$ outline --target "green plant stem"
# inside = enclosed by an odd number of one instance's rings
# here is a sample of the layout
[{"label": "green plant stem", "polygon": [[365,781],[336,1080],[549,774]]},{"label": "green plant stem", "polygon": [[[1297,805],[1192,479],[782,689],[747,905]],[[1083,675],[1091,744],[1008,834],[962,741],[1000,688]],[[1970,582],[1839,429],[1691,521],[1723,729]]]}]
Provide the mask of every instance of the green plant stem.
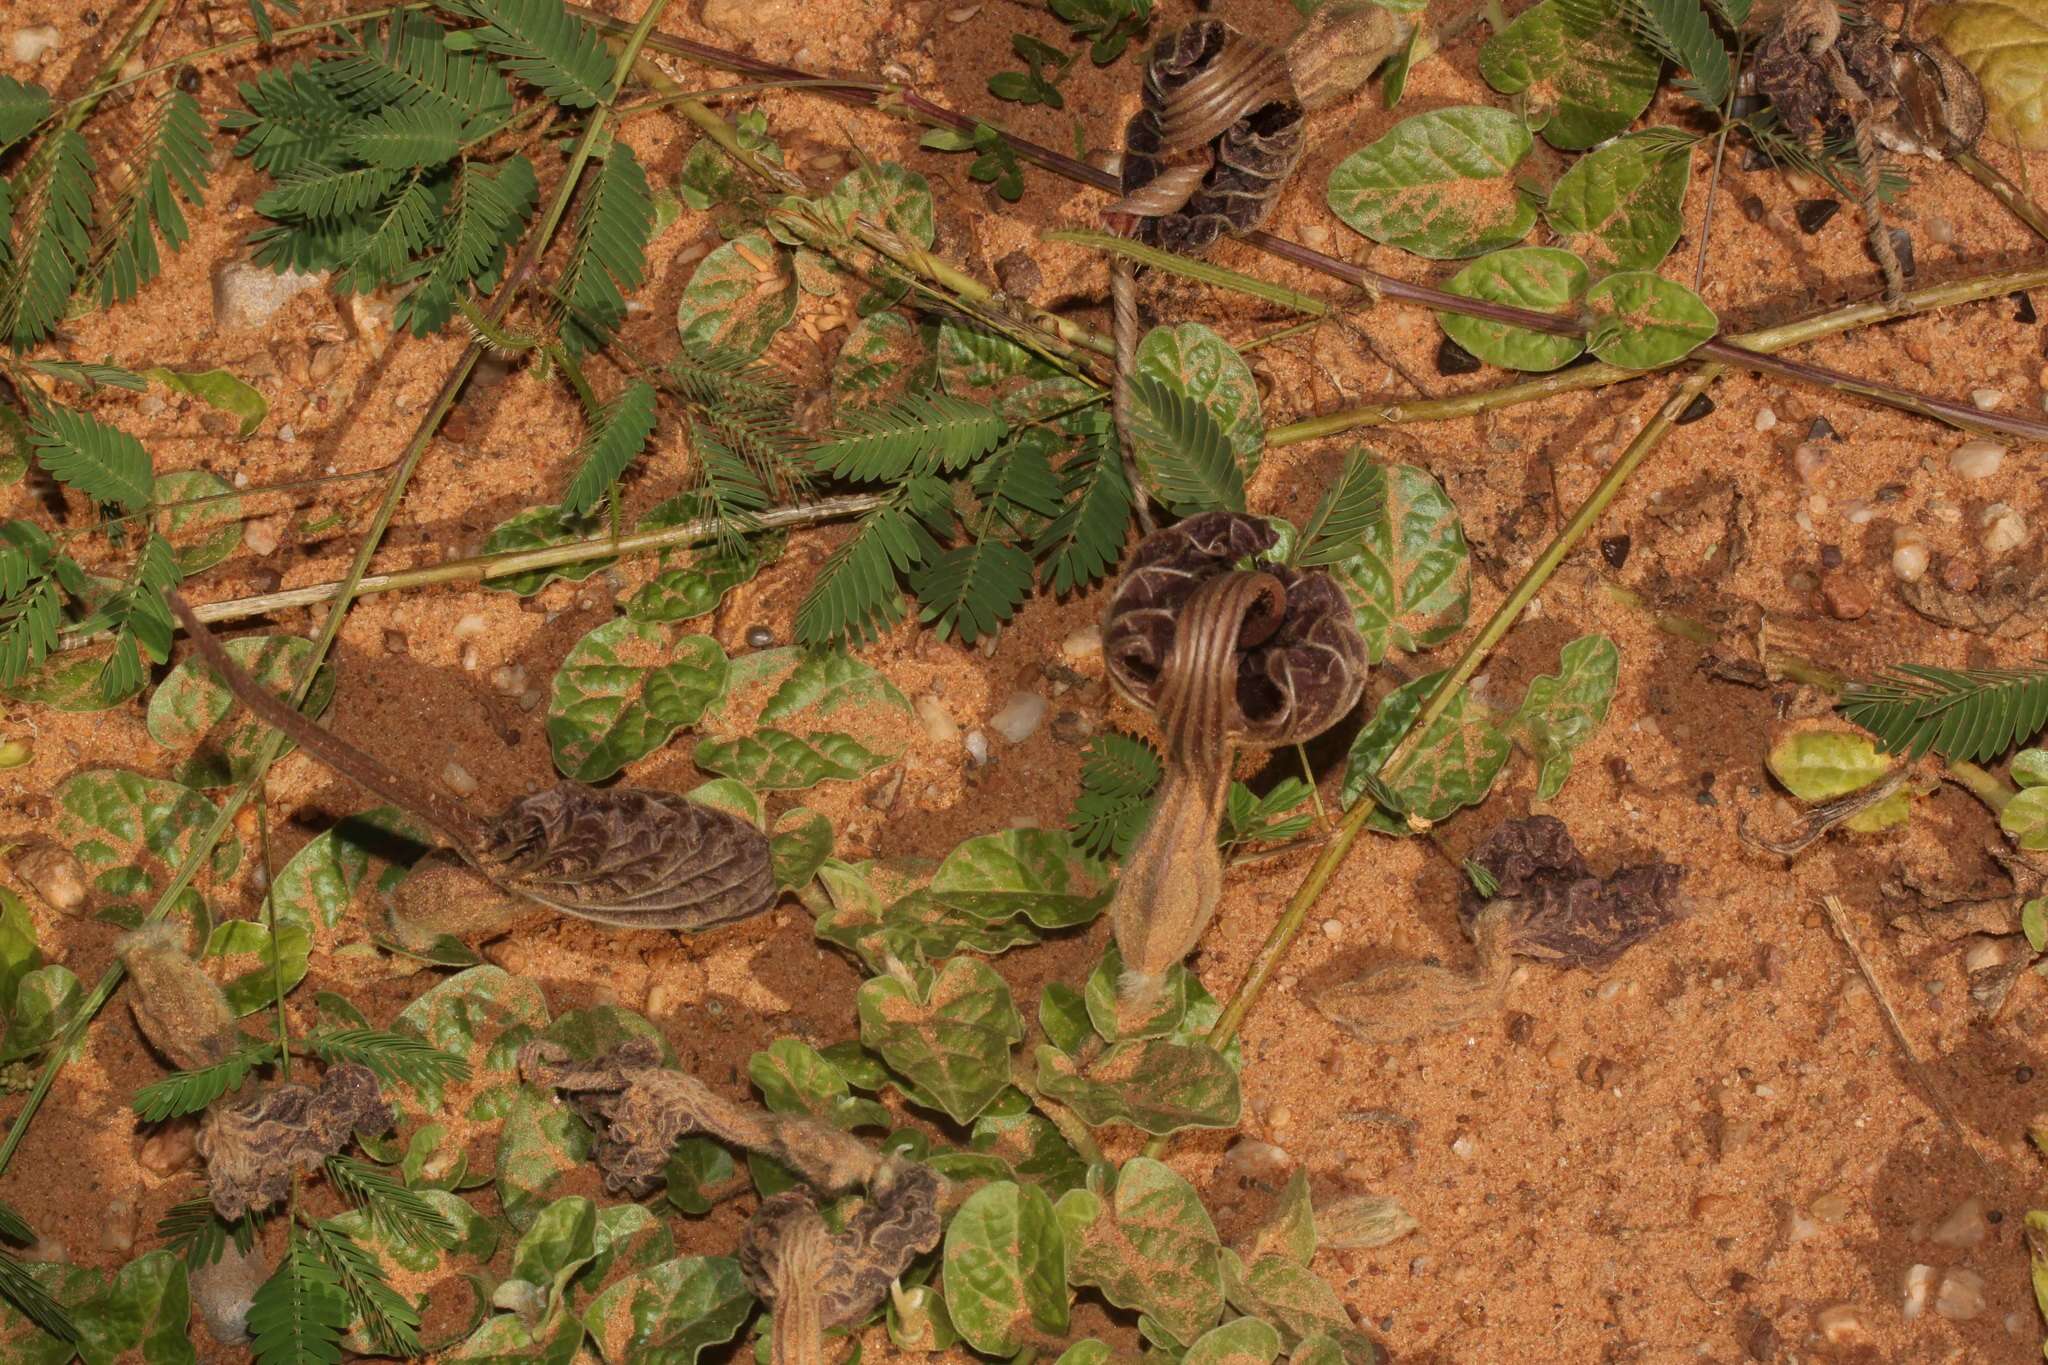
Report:
[{"label": "green plant stem", "polygon": [[1313,317],[1327,317],[1336,311],[1337,304],[1201,260],[1151,247],[1132,239],[1097,230],[1075,229],[1042,230],[1040,240],[1084,246],[1213,286],[1231,289]]},{"label": "green plant stem", "polygon": [[1964,152],[1951,155],[1952,161],[1981,184],[2033,231],[2044,238],[2048,238],[2048,211],[2028,197],[2024,191],[2001,172],[1984,161],[1973,152]]},{"label": "green plant stem", "polygon": [[63,127],[70,130],[78,129],[111,91],[121,85],[120,71],[157,23],[166,7],[167,0],[150,0],[122,35],[86,93],[64,106]]},{"label": "green plant stem", "polygon": [[2017,790],[1996,774],[1972,762],[1951,759],[1945,761],[1945,776],[1968,791],[1990,809],[1994,816],[2001,816],[2006,807],[2018,794]]},{"label": "green plant stem", "polygon": [[[1644,376],[1644,372],[1623,370],[1603,363],[1595,363],[1488,389],[1438,399],[1394,401],[1341,411],[1278,426],[1267,431],[1267,446],[1280,446],[1333,436],[1352,429],[1459,418],[1502,409],[1563,393],[1603,387]],[[1766,354],[1880,322],[2048,285],[2048,266],[2036,266],[1979,276],[1907,292],[1895,303],[1874,300],[1836,309],[1801,320],[1740,334],[1730,340],[1745,349]]]},{"label": "green plant stem", "polygon": [[[653,531],[615,537],[599,537],[532,549],[456,559],[421,568],[363,576],[352,586],[352,598],[445,584],[488,582],[525,572],[585,561],[682,547],[714,539],[720,522],[708,517]],[[334,600],[345,585],[338,580],[194,606],[195,615],[209,623],[235,621]],[[887,502],[886,495],[863,494],[839,496],[760,512],[752,518],[763,530],[814,525],[858,516]],[[88,646],[96,637],[77,636],[60,639],[59,650]]]},{"label": "green plant stem", "polygon": [[[332,595],[332,604],[288,701],[295,707],[302,703],[329,651],[367,568],[426,448],[484,351],[481,341],[471,341],[427,407],[394,472],[349,570]],[[51,1048],[49,1056],[0,1145],[0,1174],[5,1172],[56,1077],[126,973],[118,960],[102,975]],[[260,787],[285,740],[281,732],[268,731],[254,754],[249,778],[236,788],[212,823],[200,833],[147,917],[151,922],[164,918],[192,883],[240,809]],[[558,228],[606,120],[602,109],[593,115],[575,149],[551,205],[516,266],[506,274],[490,314],[494,322],[503,320]],[[623,47],[614,82],[622,81],[652,26],[666,8],[669,0],[653,0]]]},{"label": "green plant stem", "polygon": [[274,885],[275,879],[269,835],[267,799],[259,792],[255,803],[257,815],[259,852],[264,879],[265,919],[271,942],[272,970],[278,1053],[279,1080],[289,1081],[291,1069],[291,1040],[285,1001],[286,989],[283,978],[283,956],[278,937]]}]

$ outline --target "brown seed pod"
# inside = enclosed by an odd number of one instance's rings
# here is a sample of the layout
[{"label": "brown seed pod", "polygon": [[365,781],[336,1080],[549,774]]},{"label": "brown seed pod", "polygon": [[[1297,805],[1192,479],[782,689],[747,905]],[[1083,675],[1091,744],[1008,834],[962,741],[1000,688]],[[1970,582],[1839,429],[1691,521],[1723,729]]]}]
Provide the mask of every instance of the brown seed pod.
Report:
[{"label": "brown seed pod", "polygon": [[1899,103],[1893,117],[1877,129],[1879,140],[1896,151],[1939,157],[1971,151],[1986,128],[1988,116],[1981,87],[1974,74],[1939,45],[1902,40],[1893,47],[1893,76]]},{"label": "brown seed pod", "polygon": [[175,591],[165,597],[212,671],[263,721],[345,777],[423,819],[442,835],[485,886],[447,862],[401,884],[396,918],[409,937],[431,938],[436,930],[473,931],[502,921],[507,898],[519,898],[600,923],[630,928],[695,930],[758,913],[773,903],[776,894],[767,836],[743,818],[667,793],[629,787],[597,788],[566,781],[519,799],[494,819],[480,819],[459,803],[399,777],[381,763],[306,718],[245,675]]},{"label": "brown seed pod", "polygon": [[1236,745],[1271,747],[1312,739],[1351,711],[1362,691],[1369,658],[1343,590],[1325,574],[1258,562],[1278,541],[1273,527],[1255,517],[1219,512],[1201,514],[1154,534],[1140,545],[1110,602],[1103,630],[1107,672],[1120,693],[1157,716],[1164,743],[1165,777],[1152,817],[1124,860],[1111,915],[1126,971],[1124,998],[1135,1006],[1151,1000],[1168,969],[1194,947],[1221,897],[1222,864],[1215,842]]},{"label": "brown seed pod", "polygon": [[115,952],[133,981],[128,1003],[139,1028],[156,1051],[180,1070],[202,1069],[226,1058],[240,1042],[233,1015],[219,985],[188,956],[183,947],[183,929],[166,921],[145,925],[115,942]]}]

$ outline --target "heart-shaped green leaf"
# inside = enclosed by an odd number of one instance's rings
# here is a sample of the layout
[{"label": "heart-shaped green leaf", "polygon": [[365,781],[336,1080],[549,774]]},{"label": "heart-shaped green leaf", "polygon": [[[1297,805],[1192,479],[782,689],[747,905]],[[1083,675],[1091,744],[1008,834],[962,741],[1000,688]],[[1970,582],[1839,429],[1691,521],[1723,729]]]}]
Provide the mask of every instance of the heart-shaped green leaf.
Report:
[{"label": "heart-shaped green leaf", "polygon": [[[834,905],[816,921],[816,936],[854,953],[872,972],[887,972],[892,961],[921,969],[962,951],[993,955],[1041,940],[1028,921],[988,921],[948,906],[924,892],[914,892],[882,908],[846,897],[836,888],[831,892]],[[828,862],[819,874],[832,888],[831,866]]]},{"label": "heart-shaped green leaf", "polygon": [[1532,679],[1522,703],[1510,721],[1510,729],[1525,740],[1540,763],[1537,799],[1551,800],[1560,792],[1571,769],[1573,753],[1605,719],[1616,686],[1619,658],[1614,641],[1603,635],[1586,635],[1567,643],[1560,653],[1560,672]]},{"label": "heart-shaped green leaf", "polygon": [[230,1009],[239,1018],[272,1005],[278,995],[293,989],[307,974],[311,935],[304,925],[280,922],[274,939],[268,926],[251,920],[228,920],[217,925],[207,939],[202,956],[206,959],[220,958],[224,966],[215,968],[233,973],[222,985]]},{"label": "heart-shaped green leaf", "polygon": [[687,1137],[676,1145],[664,1170],[664,1188],[669,1202],[686,1214],[700,1216],[709,1212],[717,1198],[731,1192],[739,1178],[731,1154],[718,1143],[703,1137]]},{"label": "heart-shaped green leaf", "polygon": [[52,1042],[82,1006],[84,990],[74,973],[58,963],[27,970],[15,983],[14,996],[5,1021],[4,1035],[0,1035],[0,1064],[33,1055]]},{"label": "heart-shaped green leaf", "polygon": [[1239,1120],[1241,1099],[1237,1074],[1227,1058],[1206,1046],[1155,1039],[1115,1045],[1082,1072],[1058,1049],[1042,1046],[1037,1050],[1037,1085],[1046,1096],[1068,1105],[1091,1126],[1122,1121],[1156,1136],[1189,1128],[1228,1128]]},{"label": "heart-shaped green leaf", "polygon": [[110,1282],[72,1315],[80,1334],[78,1353],[83,1365],[112,1365],[119,1359],[140,1359],[144,1365],[193,1365],[198,1360],[189,1326],[191,1304],[185,1260],[170,1251],[158,1250],[144,1254],[116,1270]]},{"label": "heart-shaped green leaf", "polygon": [[242,501],[222,478],[204,470],[187,470],[157,476],[153,485],[155,503],[161,508],[159,531],[172,546],[179,573],[188,578],[226,560],[243,541]]},{"label": "heart-shaped green leaf", "polygon": [[[140,917],[187,857],[199,834],[215,821],[219,811],[206,797],[179,783],[120,770],[100,769],[82,772],[61,783],[54,794],[57,805],[56,839],[71,849],[86,869],[102,912],[128,910]],[[216,845],[207,868],[216,879],[230,876],[240,859],[240,844],[230,833]]]},{"label": "heart-shaped green leaf", "polygon": [[1113,1305],[1148,1316],[1178,1342],[1194,1342],[1217,1321],[1223,1307],[1219,1238],[1209,1214],[1192,1186],[1170,1168],[1151,1158],[1137,1157],[1123,1163],[1112,1193],[1073,1192],[1060,1200],[1062,1213],[1094,1204],[1094,1212],[1070,1250],[1072,1280],[1099,1289]]},{"label": "heart-shaped green leaf", "polygon": [[592,1340],[608,1365],[693,1365],[704,1350],[732,1340],[753,1310],[755,1302],[745,1286],[738,1262],[728,1257],[684,1257],[664,1262],[611,1285],[590,1302],[582,1316]]},{"label": "heart-shaped green leaf", "polygon": [[678,325],[684,347],[701,354],[722,353],[751,359],[765,350],[775,335],[794,315],[798,287],[789,252],[775,243],[765,231],[753,231],[717,247],[698,264],[682,294],[678,308]]},{"label": "heart-shaped green leaf", "polygon": [[1508,95],[1530,91],[1531,117],[1551,145],[1572,151],[1592,147],[1624,130],[1646,108],[1657,87],[1662,60],[1638,41],[1616,0],[1542,0],[1481,46],[1479,71],[1492,87]]},{"label": "heart-shaped green leaf", "polygon": [[1336,1292],[1306,1266],[1280,1255],[1263,1255],[1246,1267],[1236,1255],[1225,1250],[1222,1263],[1225,1294],[1231,1306],[1277,1327],[1284,1343],[1292,1348],[1316,1336],[1327,1336],[1339,1343],[1346,1365],[1378,1365],[1380,1354],[1372,1342],[1355,1328]]},{"label": "heart-shaped green leaf", "polygon": [[989,921],[1009,920],[1021,915],[1040,928],[1064,928],[1092,921],[1107,904],[1111,890],[1101,864],[1081,853],[1065,830],[1016,829],[966,840],[949,854],[932,879],[929,894],[941,903]]},{"label": "heart-shaped green leaf", "polygon": [[[435,985],[414,1000],[397,1016],[396,1028],[416,1034],[437,1049],[462,1059],[480,1081],[509,1078],[518,1046],[549,1023],[549,1010],[539,985],[491,964],[469,968]],[[445,1089],[439,1081],[431,1080],[418,1088],[423,1105],[430,1111],[439,1111],[445,1102]]]},{"label": "heart-shaped green leaf", "polygon": [[830,821],[822,813],[799,807],[785,811],[778,817],[770,839],[771,858],[777,885],[789,889],[800,888],[810,882],[833,849],[833,831]]},{"label": "heart-shaped green leaf", "polygon": [[[1387,789],[1402,813],[1434,822],[1483,799],[1507,761],[1513,747],[1488,710],[1463,688],[1425,733],[1399,771],[1389,777]],[[1347,808],[1366,793],[1370,782],[1417,717],[1443,672],[1423,676],[1389,694],[1356,738],[1349,755],[1342,793]],[[1403,820],[1382,810],[1372,817],[1372,825],[1384,832],[1402,834],[1411,832]]]},{"label": "heart-shaped green leaf", "polygon": [[1232,1320],[1206,1332],[1191,1345],[1182,1360],[1182,1365],[1268,1365],[1279,1355],[1282,1344],[1279,1332],[1268,1324],[1255,1318],[1244,1317]]},{"label": "heart-shaped green leaf", "polygon": [[[559,1198],[564,1189],[572,1187],[591,1155],[592,1132],[575,1114],[527,1085],[507,1089],[501,1101],[503,1123],[497,1143],[494,1183],[506,1220],[524,1235],[535,1229],[542,1234],[529,1253],[527,1239],[523,1236],[520,1255],[515,1256],[513,1278],[532,1278],[519,1270],[520,1258],[569,1256],[584,1243],[572,1228],[567,1233],[555,1225],[567,1217],[558,1210],[575,1201]],[[550,1223],[537,1222],[552,1204],[556,1210]]]},{"label": "heart-shaped green leaf", "polygon": [[1443,643],[1463,627],[1469,610],[1469,552],[1456,507],[1427,471],[1409,465],[1378,466],[1362,475],[1374,511],[1356,533],[1331,546],[1320,556],[1347,591],[1372,661],[1380,662],[1392,648],[1411,653]]},{"label": "heart-shaped green leaf", "polygon": [[[176,664],[150,698],[145,726],[156,743],[175,750],[197,747],[178,767],[176,778],[188,786],[204,789],[232,785],[247,779],[269,730],[236,704],[231,693],[196,653]],[[227,653],[260,685],[286,700],[312,652],[312,642],[296,636],[270,635],[234,638],[224,643]],[[330,662],[321,666],[300,710],[310,717],[318,716],[333,699],[335,673]],[[280,752],[289,752],[293,746],[287,741]]]},{"label": "heart-shaped green leaf", "polygon": [[1534,224],[1536,211],[1512,183],[1512,172],[1532,148],[1532,137],[1521,119],[1509,112],[1475,105],[1434,110],[1402,121],[1374,143],[1344,159],[1331,174],[1327,196],[1331,209],[1346,223],[1370,239],[1437,260],[1474,256],[1520,241]]},{"label": "heart-shaped green leaf", "polygon": [[1647,370],[1674,363],[1717,334],[1718,317],[1696,293],[1682,285],[1647,271],[1627,271],[1607,276],[1586,292],[1585,304],[1593,319],[1586,346],[1605,362],[1626,369]]},{"label": "heart-shaped green leaf", "polygon": [[970,1123],[1009,1083],[1009,1047],[1023,1038],[1023,1024],[1003,979],[977,958],[952,958],[938,970],[927,992],[896,976],[877,977],[864,983],[856,996],[863,1042],[957,1122]]},{"label": "heart-shaped green leaf", "polygon": [[831,717],[845,708],[876,706],[907,713],[912,709],[908,699],[878,670],[842,652],[805,653],[763,706],[758,719],[763,723],[778,724],[807,711],[817,718]]},{"label": "heart-shaped green leaf", "polygon": [[766,1050],[754,1053],[748,1064],[748,1076],[761,1093],[766,1107],[776,1113],[809,1115],[848,1130],[860,1127],[888,1128],[893,1122],[888,1110],[871,1100],[854,1097],[846,1078],[835,1065],[810,1046],[790,1037],[775,1040]]},{"label": "heart-shaped green leaf", "polygon": [[[1548,247],[1514,247],[1488,254],[1461,270],[1445,286],[1450,293],[1568,318],[1590,279],[1585,263],[1570,252]],[[1451,338],[1482,361],[1506,368],[1535,372],[1552,371],[1573,360],[1586,348],[1583,339],[1575,334],[1555,334],[1450,312],[1438,312],[1439,321]]]},{"label": "heart-shaped green leaf", "polygon": [[1568,248],[1602,271],[1652,269],[1672,250],[1682,229],[1682,207],[1690,176],[1692,139],[1675,136],[1675,129],[1659,128],[1625,136],[1578,159],[1553,186],[1545,210],[1546,220]]},{"label": "heart-shaped green leaf", "polygon": [[974,1192],[961,1206],[948,1226],[943,1249],[942,1268],[945,1304],[954,1326],[975,1350],[997,1356],[1012,1356],[1030,1339],[1066,1333],[1069,1319],[1067,1244],[1047,1194],[1035,1186],[997,1181]]},{"label": "heart-shaped green leaf", "polygon": [[911,390],[927,388],[936,381],[937,363],[926,334],[897,311],[880,311],[859,320],[850,330],[833,364],[832,385],[835,401],[842,406],[862,406],[889,401]]},{"label": "heart-shaped green leaf", "polygon": [[376,889],[387,894],[430,846],[431,835],[415,818],[392,807],[380,807],[341,820],[303,846],[278,873],[271,892],[279,921],[331,928],[338,924],[377,868]]},{"label": "heart-shaped green leaf", "polygon": [[731,741],[701,740],[692,754],[698,768],[730,776],[759,791],[804,789],[826,780],[852,780],[888,763],[890,757],[870,751],[851,735],[835,731],[818,732],[802,737],[772,727]]},{"label": "heart-shaped green leaf", "polygon": [[[491,556],[535,549],[589,539],[604,533],[603,519],[596,514],[574,515],[555,504],[528,507],[495,527],[479,546],[479,556]],[[485,579],[482,587],[529,597],[553,580],[580,581],[616,562],[610,557],[594,557],[587,559]]]},{"label": "heart-shaped green leaf", "polygon": [[728,661],[716,641],[704,635],[682,635],[662,625],[622,617],[591,630],[572,648],[554,678],[546,726],[557,767],[567,776],[586,782],[600,781],[663,745],[676,730],[695,723],[725,689]]},{"label": "heart-shaped green leaf", "polygon": [[[1804,730],[1787,734],[1774,743],[1766,759],[1771,773],[1796,797],[1810,803],[1825,802],[1858,791],[1885,776],[1894,767],[1894,758],[1880,753],[1870,736],[1858,731]],[[1855,833],[1874,833],[1905,823],[1911,815],[1911,793],[1902,789],[1844,821],[1843,828]],[[2011,802],[2001,814],[2001,826],[2020,839],[2022,828],[2032,831],[2036,810],[2048,817],[2048,800],[2027,803],[2015,812]],[[2027,847],[2048,847],[2048,829],[2042,831],[2040,844]]]}]

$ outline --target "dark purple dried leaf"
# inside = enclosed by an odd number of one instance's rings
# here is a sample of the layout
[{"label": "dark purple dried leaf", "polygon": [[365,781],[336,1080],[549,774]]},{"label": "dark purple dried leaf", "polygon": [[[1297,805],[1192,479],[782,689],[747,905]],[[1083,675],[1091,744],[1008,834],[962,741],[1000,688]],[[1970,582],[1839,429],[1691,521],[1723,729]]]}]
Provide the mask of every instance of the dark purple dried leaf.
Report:
[{"label": "dark purple dried leaf", "polygon": [[1662,861],[1619,869],[1604,879],[1594,874],[1562,822],[1551,816],[1536,816],[1499,825],[1473,857],[1498,884],[1490,901],[1468,887],[1460,910],[1469,929],[1488,905],[1505,906],[1508,912],[1507,945],[1512,954],[1575,966],[1603,967],[1680,916],[1677,888],[1684,869]]}]

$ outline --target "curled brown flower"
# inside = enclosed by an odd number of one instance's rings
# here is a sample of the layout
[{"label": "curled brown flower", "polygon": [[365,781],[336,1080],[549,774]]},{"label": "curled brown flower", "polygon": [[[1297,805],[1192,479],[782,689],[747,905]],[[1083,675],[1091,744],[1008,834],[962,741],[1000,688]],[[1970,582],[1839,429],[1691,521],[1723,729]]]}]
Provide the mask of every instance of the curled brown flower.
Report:
[{"label": "curled brown flower", "polygon": [[292,1081],[264,1087],[239,1099],[218,1102],[208,1110],[198,1138],[198,1150],[207,1163],[208,1190],[215,1210],[226,1220],[271,1207],[287,1195],[293,1174],[317,1170],[325,1159],[341,1151],[353,1135],[373,1135],[387,1131],[395,1121],[391,1107],[382,1099],[375,1074],[361,1065],[342,1062],[327,1069],[316,1088]]}]

